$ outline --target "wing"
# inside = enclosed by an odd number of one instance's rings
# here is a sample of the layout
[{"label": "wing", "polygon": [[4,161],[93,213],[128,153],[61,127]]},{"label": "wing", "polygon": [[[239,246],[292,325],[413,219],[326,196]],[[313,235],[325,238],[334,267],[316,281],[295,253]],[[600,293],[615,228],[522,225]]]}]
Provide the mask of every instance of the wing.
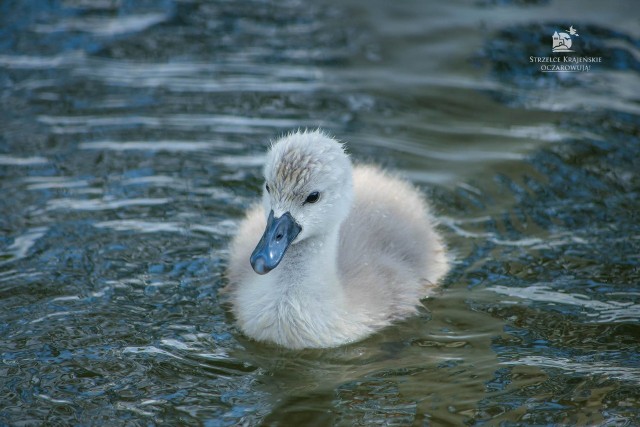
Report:
[{"label": "wing", "polygon": [[406,299],[415,305],[415,293],[421,294],[418,298],[428,295],[429,285],[437,282],[448,271],[448,261],[442,240],[435,230],[435,223],[421,194],[410,184],[371,166],[359,166],[354,169],[355,201],[351,212],[341,229],[339,256],[339,270],[344,278],[345,287],[358,288],[349,290],[363,298],[375,292],[383,298],[404,300],[403,293],[407,294]]}]

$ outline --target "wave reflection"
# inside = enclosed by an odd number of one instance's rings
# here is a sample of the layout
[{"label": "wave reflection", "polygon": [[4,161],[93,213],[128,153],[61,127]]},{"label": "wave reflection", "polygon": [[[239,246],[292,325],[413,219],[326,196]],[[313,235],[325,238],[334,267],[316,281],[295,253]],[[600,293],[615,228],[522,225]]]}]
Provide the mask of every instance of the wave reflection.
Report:
[{"label": "wave reflection", "polygon": [[[486,289],[504,295],[530,301],[542,302],[550,304],[561,304],[580,307],[587,310],[586,315],[593,323],[627,322],[640,320],[640,305],[630,301],[624,302],[595,300],[583,294],[559,292],[546,285],[536,285],[523,288],[510,287],[495,285]],[[617,292],[616,296],[630,298],[638,298],[640,294],[624,294]],[[510,301],[501,301],[509,305]]]},{"label": "wave reflection", "polygon": [[593,375],[602,375],[611,378],[615,378],[636,383],[640,383],[640,368],[632,367],[616,366],[611,363],[589,360],[583,362],[565,358],[552,358],[541,356],[526,356],[516,360],[503,362],[504,365],[520,365],[562,369],[562,370]]}]

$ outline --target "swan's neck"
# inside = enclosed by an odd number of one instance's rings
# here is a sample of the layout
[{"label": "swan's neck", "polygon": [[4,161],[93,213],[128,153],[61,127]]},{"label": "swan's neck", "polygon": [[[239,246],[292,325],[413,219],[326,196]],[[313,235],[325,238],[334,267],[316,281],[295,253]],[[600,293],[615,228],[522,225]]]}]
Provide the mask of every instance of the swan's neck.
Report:
[{"label": "swan's neck", "polygon": [[283,287],[282,291],[291,296],[303,296],[320,304],[324,302],[332,304],[334,308],[341,308],[344,292],[339,279],[337,263],[339,236],[339,229],[337,228],[323,235],[312,237],[290,246],[280,265],[274,272],[278,272],[279,278],[278,283]]}]

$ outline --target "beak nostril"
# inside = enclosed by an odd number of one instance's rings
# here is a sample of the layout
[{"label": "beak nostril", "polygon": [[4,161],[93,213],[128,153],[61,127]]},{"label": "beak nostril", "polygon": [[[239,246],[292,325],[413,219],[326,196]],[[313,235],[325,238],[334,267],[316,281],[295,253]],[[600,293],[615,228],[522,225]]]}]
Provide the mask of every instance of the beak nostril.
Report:
[{"label": "beak nostril", "polygon": [[283,238],[283,234],[281,233],[280,233],[276,235],[276,240],[278,241],[282,239]]}]

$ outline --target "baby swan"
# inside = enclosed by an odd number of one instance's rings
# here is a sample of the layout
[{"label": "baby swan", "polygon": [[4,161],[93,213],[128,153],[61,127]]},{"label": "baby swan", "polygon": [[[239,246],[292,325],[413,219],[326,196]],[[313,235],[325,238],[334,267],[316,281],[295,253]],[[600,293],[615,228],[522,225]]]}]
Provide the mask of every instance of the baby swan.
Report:
[{"label": "baby swan", "polygon": [[232,309],[242,331],[256,340],[270,342],[292,349],[332,347],[359,340],[393,321],[415,313],[420,299],[426,296],[448,269],[448,258],[423,198],[411,185],[370,166],[353,166],[341,144],[319,131],[299,131],[285,136],[274,144],[268,152],[264,169],[265,184],[261,203],[250,209],[231,245],[228,275]]}]

